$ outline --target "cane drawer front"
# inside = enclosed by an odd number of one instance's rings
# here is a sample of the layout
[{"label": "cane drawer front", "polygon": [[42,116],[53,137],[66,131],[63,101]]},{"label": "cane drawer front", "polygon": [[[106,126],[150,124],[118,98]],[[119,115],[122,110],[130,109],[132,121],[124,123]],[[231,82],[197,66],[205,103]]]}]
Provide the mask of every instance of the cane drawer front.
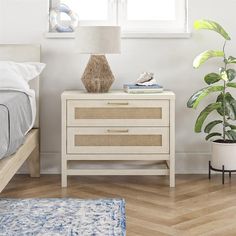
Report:
[{"label": "cane drawer front", "polygon": [[67,100],[67,126],[169,126],[169,100]]},{"label": "cane drawer front", "polygon": [[165,153],[165,154],[169,153],[169,128],[167,127],[154,128],[146,127],[133,127],[129,128],[125,127],[94,127],[90,128],[86,127],[67,127],[67,154],[86,154],[98,153],[105,154],[103,153],[110,154],[114,153],[117,154],[128,153],[138,154]]}]

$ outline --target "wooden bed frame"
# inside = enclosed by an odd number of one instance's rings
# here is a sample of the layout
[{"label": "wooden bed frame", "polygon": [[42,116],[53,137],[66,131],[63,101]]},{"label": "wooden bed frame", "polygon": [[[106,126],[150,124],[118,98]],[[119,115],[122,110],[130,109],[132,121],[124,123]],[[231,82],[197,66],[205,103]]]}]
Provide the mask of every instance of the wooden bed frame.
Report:
[{"label": "wooden bed frame", "polygon": [[[26,160],[27,160],[30,173],[31,177],[40,177],[40,166],[39,143],[39,79],[34,79],[30,85],[31,89],[34,89],[36,94],[37,112],[35,124],[33,129],[27,134],[26,139],[24,143],[18,150],[15,154],[9,157],[0,160],[0,193],[5,187],[20,168]],[[26,45],[0,44],[0,60],[5,60],[21,62],[40,62],[40,45]]]}]

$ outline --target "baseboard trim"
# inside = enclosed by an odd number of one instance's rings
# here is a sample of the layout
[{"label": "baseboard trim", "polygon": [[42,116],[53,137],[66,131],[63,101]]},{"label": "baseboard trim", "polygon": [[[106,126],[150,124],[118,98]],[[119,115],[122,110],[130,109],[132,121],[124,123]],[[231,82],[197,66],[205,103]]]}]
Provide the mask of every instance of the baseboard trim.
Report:
[{"label": "baseboard trim", "polygon": [[210,159],[211,155],[210,153],[176,153],[176,173],[179,174],[204,174],[208,173],[208,163]]},{"label": "baseboard trim", "polygon": [[[208,173],[208,162],[210,158],[210,154],[208,153],[176,153],[176,173],[179,174],[204,174]],[[44,174],[59,174],[61,173],[60,169],[61,163],[60,158],[60,153],[50,153],[44,152],[42,153],[41,154],[41,173]],[[24,174],[28,173],[27,166],[25,165],[20,169],[19,174]]]}]

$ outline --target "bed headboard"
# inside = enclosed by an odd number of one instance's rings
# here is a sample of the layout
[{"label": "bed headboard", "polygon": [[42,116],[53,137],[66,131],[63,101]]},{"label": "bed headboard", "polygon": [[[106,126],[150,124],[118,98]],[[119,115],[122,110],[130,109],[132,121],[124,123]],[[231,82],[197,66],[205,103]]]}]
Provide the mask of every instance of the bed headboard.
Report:
[{"label": "bed headboard", "polygon": [[[9,60],[19,62],[40,62],[40,45],[17,44],[16,44],[0,44],[0,60]],[[39,79],[35,79],[30,82],[30,85],[31,89],[35,90],[36,96],[37,112],[36,119],[34,127],[37,128],[39,127]]]}]

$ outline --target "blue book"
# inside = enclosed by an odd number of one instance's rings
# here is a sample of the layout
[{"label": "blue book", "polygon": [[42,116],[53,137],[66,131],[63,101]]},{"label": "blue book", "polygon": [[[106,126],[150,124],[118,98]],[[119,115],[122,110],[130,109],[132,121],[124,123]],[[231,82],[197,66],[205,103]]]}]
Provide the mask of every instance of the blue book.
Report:
[{"label": "blue book", "polygon": [[163,87],[157,84],[153,85],[146,86],[144,85],[130,84],[124,84],[124,88],[135,89],[156,89],[154,88],[159,89],[163,89]]},{"label": "blue book", "polygon": [[148,86],[143,85],[129,84],[125,84],[124,87],[124,91],[128,93],[158,93],[163,92],[163,87],[157,84]]}]

